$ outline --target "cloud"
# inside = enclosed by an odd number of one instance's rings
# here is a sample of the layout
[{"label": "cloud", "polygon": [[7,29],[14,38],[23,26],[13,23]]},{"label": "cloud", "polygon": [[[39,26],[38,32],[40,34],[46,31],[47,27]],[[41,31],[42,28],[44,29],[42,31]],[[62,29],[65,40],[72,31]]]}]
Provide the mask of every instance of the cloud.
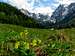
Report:
[{"label": "cloud", "polygon": [[68,5],[75,2],[75,0],[63,0],[63,3],[61,4],[68,4]]},{"label": "cloud", "polygon": [[[19,7],[17,8],[22,8],[23,5],[24,7],[27,3],[27,0],[8,0],[8,4],[9,3],[13,5]],[[28,5],[27,4],[27,6],[28,6]]]},{"label": "cloud", "polygon": [[23,8],[29,11],[29,12],[36,13],[48,14],[50,16],[55,9],[60,5],[58,4],[65,4],[69,5],[70,3],[75,2],[75,0],[7,0],[7,2],[14,6],[18,7],[19,9]]},{"label": "cloud", "polygon": [[53,10],[49,7],[37,7],[39,8],[35,8],[34,13],[38,14],[37,13],[45,14],[46,16],[46,14],[50,16],[54,10]]},{"label": "cloud", "polygon": [[27,10],[30,11],[34,8],[33,7],[34,0],[30,1],[31,0],[8,0],[8,3],[14,6],[15,6],[20,9],[22,8]]},{"label": "cloud", "polygon": [[[15,0],[9,0],[9,3],[13,5],[18,7],[20,10],[22,8],[28,10],[30,12],[38,14],[36,13],[38,13],[51,15],[51,14],[53,11],[53,9],[49,6],[46,7],[42,6],[43,4],[41,6],[41,0],[31,0],[33,1],[29,0],[17,0],[19,1]],[[38,4],[36,4],[40,6],[35,6],[35,3],[39,3]],[[43,0],[45,1],[47,0]]]},{"label": "cloud", "polygon": [[67,4],[68,5],[75,2],[75,0],[56,0],[56,2],[58,2],[60,4]]}]

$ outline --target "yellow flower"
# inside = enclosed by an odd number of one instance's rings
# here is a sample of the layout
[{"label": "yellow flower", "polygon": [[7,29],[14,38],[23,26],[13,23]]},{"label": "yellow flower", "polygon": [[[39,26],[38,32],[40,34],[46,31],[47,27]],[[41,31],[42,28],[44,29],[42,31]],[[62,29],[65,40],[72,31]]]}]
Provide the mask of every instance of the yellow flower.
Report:
[{"label": "yellow flower", "polygon": [[41,40],[39,38],[38,41],[39,45],[41,42]]},{"label": "yellow flower", "polygon": [[24,34],[27,35],[28,33],[28,31],[26,30],[24,30]]},{"label": "yellow flower", "polygon": [[32,42],[35,43],[38,41],[34,39]]},{"label": "yellow flower", "polygon": [[15,43],[15,48],[18,48],[20,44],[20,42],[16,42],[18,43]]},{"label": "yellow flower", "polygon": [[20,36],[25,37],[28,33],[27,29],[26,31],[25,29],[23,33],[22,31],[20,34]]},{"label": "yellow flower", "polygon": [[38,43],[33,43],[33,46],[36,46],[37,44]]},{"label": "yellow flower", "polygon": [[29,33],[27,32],[24,34],[27,35]]},{"label": "yellow flower", "polygon": [[25,49],[29,49],[29,43],[25,42],[24,41],[24,45]]},{"label": "yellow flower", "polygon": [[37,40],[34,39],[32,42],[32,45],[35,46],[37,45]]},{"label": "yellow flower", "polygon": [[21,31],[20,36],[23,36],[23,32],[22,33]]}]

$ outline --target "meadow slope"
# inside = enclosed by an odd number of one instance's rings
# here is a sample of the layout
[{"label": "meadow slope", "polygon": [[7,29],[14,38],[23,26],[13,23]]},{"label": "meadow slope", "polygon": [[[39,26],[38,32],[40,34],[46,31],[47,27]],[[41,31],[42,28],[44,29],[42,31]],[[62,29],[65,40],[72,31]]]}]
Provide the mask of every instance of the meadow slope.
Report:
[{"label": "meadow slope", "polygon": [[4,41],[10,37],[15,35],[12,34],[12,35],[9,33],[13,31],[17,33],[15,34],[18,34],[23,31],[26,30],[28,30],[29,33],[28,36],[33,39],[34,38],[38,38],[42,40],[42,42],[43,42],[51,36],[60,35],[64,35],[67,40],[70,39],[69,41],[72,43],[72,47],[71,47],[74,51],[75,47],[75,28],[67,29],[61,29],[57,30],[47,29],[41,29],[31,28],[27,28],[19,26],[7,24],[0,24],[0,42]]}]

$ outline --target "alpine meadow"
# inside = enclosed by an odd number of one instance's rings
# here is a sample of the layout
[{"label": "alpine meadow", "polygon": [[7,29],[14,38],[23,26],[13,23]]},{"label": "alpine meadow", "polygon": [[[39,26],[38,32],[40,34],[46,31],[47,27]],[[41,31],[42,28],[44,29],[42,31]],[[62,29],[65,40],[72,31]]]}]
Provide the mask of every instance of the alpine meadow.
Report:
[{"label": "alpine meadow", "polygon": [[[28,9],[24,9],[24,8],[19,8],[16,6],[12,5],[15,4],[16,2],[13,3],[13,4],[5,2],[5,0],[2,0],[0,1],[0,56],[75,56],[75,4],[74,1],[71,1],[72,3],[69,4],[69,2],[67,2],[68,3],[68,5],[65,6],[66,5],[61,3],[61,4],[58,5],[58,6],[55,8],[55,10],[52,12],[51,16],[49,13],[51,13],[50,12],[46,10],[46,8],[43,8],[44,7],[42,4],[39,4],[39,2],[38,2],[39,0],[38,1],[36,0],[36,2],[35,2],[36,4],[35,5],[37,5],[37,6],[34,6],[36,9],[33,8],[34,10],[28,10]],[[45,2],[41,2],[44,3],[45,6],[48,5],[48,2],[50,2],[51,3],[52,1],[47,1],[47,2],[45,1]],[[40,7],[40,9],[38,10],[37,6]],[[24,2],[26,1],[29,1],[30,2],[30,0],[25,0]],[[42,8],[43,8],[43,10],[41,9],[41,6],[43,6]],[[30,7],[29,9],[32,9],[32,7]],[[36,14],[34,10],[36,10]],[[16,0],[13,0],[13,1],[16,1]],[[69,0],[67,0],[67,1],[69,1]],[[21,0],[18,0],[21,1]],[[51,7],[54,8],[51,6]],[[24,7],[27,8],[27,7]],[[41,5],[39,6],[39,5]],[[43,13],[44,12],[44,14]],[[9,0],[8,1],[9,1]],[[23,1],[23,0],[22,0]],[[33,0],[32,0],[33,1]],[[42,1],[42,0],[41,0]],[[44,1],[44,0],[43,0]],[[54,0],[53,0],[54,1]],[[64,0],[63,1],[64,1]],[[65,0],[66,1],[66,0]],[[3,1],[4,1],[4,2]],[[18,1],[17,1],[18,2]],[[20,2],[21,3],[21,2]],[[37,2],[38,2],[38,3]],[[47,3],[47,4],[46,4]],[[29,4],[28,4],[29,5]],[[49,4],[50,5],[50,4]],[[48,8],[48,7],[47,7]],[[44,11],[45,10],[45,11]],[[51,10],[50,10],[51,11]],[[33,12],[32,12],[33,11]],[[43,11],[43,12],[42,12]],[[48,13],[47,12],[48,12]],[[47,13],[47,14],[46,14]],[[48,15],[49,14],[49,15]]]}]

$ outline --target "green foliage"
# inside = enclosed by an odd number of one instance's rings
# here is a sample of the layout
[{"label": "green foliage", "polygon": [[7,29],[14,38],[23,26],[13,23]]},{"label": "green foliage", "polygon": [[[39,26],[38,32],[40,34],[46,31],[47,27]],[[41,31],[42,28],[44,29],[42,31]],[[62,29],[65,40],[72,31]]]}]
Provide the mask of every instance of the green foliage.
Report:
[{"label": "green foliage", "polygon": [[[39,29],[25,28],[18,26],[12,25],[0,24],[0,28],[1,26],[0,31],[0,55],[5,56],[39,56],[37,55],[41,56],[39,55],[44,56],[73,56],[71,55],[75,56],[75,55],[73,55],[75,52],[75,51],[71,51],[74,49],[75,49],[74,42],[75,44],[74,34],[75,36],[74,32],[75,34],[75,30],[74,28],[72,29],[57,30],[43,29]],[[68,40],[69,37],[72,39],[74,40]],[[63,33],[61,36],[62,31]],[[67,37],[65,35],[66,33]],[[2,37],[2,41],[1,39]]]},{"label": "green foliage", "polygon": [[[58,40],[58,36],[54,36],[56,39],[55,40],[51,38],[46,40],[47,41],[41,42],[43,41],[37,38],[34,38],[29,40],[28,36],[29,32],[27,30],[23,30],[25,31],[21,32],[18,36],[17,32],[13,31],[12,31],[7,35],[10,36],[11,36],[11,38],[9,37],[10,38],[6,39],[6,41],[2,41],[1,45],[1,49],[0,47],[1,51],[0,54],[3,55],[7,55],[11,56],[9,55],[14,54],[14,56],[35,56],[42,55],[43,56],[43,55],[56,56],[54,55],[59,56],[70,56],[71,55],[69,49],[70,51],[71,46],[72,45],[68,42],[60,39],[62,38],[61,36]],[[15,37],[12,37],[13,35]]]},{"label": "green foliage", "polygon": [[25,15],[19,10],[17,8],[5,3],[0,2],[0,23],[4,23],[9,24],[19,25],[27,27],[37,27],[38,25],[34,19]]},{"label": "green foliage", "polygon": [[70,51],[69,51],[71,46],[70,45],[72,44],[59,43],[61,42],[57,43],[57,41],[53,43],[48,43],[48,47],[47,45],[44,50],[46,51],[44,52],[47,52],[49,56],[56,56],[54,55],[59,56],[70,56],[71,55]]},{"label": "green foliage", "polygon": [[15,53],[16,53],[20,56],[35,56],[35,54],[33,50],[34,49],[30,49],[29,44],[28,42],[20,41],[18,42],[16,42],[15,45],[15,50],[14,48]]}]

